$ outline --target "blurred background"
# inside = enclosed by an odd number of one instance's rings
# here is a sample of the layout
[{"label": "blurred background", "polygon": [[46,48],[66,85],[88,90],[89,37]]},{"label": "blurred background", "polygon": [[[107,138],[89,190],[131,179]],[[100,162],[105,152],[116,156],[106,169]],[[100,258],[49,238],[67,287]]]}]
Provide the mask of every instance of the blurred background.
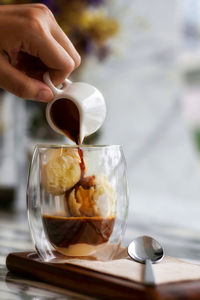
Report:
[{"label": "blurred background", "polygon": [[[96,134],[87,139],[85,143],[102,144],[122,144],[127,162],[130,193],[130,203],[128,223],[125,239],[125,245],[135,236],[141,234],[151,234],[163,242],[167,250],[166,254],[193,259],[200,260],[200,101],[200,1],[196,0],[106,0],[82,0],[54,1],[36,1],[48,5],[56,17],[58,22],[71,39],[82,56],[82,66],[71,76],[72,80],[85,81],[97,86],[103,93],[107,102],[108,114],[103,128]],[[9,210],[22,214],[26,212],[26,186],[28,166],[33,148],[36,143],[55,143],[63,142],[62,137],[53,132],[47,125],[44,115],[45,105],[23,100],[1,90],[0,97],[0,209],[5,212]],[[10,4],[29,3],[34,1],[8,1],[0,1],[0,4]]]}]

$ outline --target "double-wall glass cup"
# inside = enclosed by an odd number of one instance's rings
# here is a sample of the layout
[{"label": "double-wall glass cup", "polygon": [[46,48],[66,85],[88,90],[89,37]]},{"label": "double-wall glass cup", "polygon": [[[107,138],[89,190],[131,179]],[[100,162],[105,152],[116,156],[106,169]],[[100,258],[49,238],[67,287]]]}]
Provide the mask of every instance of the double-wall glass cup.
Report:
[{"label": "double-wall glass cup", "polygon": [[63,145],[37,145],[34,151],[29,173],[27,192],[27,204],[29,225],[32,238],[36,250],[41,260],[55,262],[65,262],[68,257],[76,257],[87,259],[112,260],[116,254],[121,244],[125,229],[128,209],[127,181],[126,176],[126,165],[123,152],[122,147],[118,145],[104,146],[87,146],[83,145],[79,146]]}]

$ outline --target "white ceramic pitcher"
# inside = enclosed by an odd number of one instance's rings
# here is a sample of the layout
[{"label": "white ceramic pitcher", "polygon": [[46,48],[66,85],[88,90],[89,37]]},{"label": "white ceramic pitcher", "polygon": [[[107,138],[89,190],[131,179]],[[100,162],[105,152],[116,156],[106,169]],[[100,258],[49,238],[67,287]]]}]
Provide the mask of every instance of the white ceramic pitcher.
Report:
[{"label": "white ceramic pitcher", "polygon": [[62,130],[53,122],[51,115],[51,109],[53,104],[60,99],[71,100],[76,106],[78,110],[79,114],[79,122],[80,126],[79,131],[80,143],[84,142],[83,141],[84,137],[88,136],[95,132],[100,128],[104,121],[106,114],[106,108],[105,101],[103,96],[99,90],[93,86],[89,84],[81,82],[72,82],[66,78],[60,88],[55,87],[51,80],[48,72],[44,74],[44,81],[51,89],[54,95],[54,99],[47,104],[46,111],[46,117],[48,122],[52,129],[56,131],[57,133],[64,134]]}]

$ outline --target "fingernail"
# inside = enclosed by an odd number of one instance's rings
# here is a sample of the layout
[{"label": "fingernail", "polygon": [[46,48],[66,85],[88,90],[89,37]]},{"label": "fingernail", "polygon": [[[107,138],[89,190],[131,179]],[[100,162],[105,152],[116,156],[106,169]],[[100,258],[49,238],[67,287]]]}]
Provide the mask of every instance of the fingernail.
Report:
[{"label": "fingernail", "polygon": [[41,90],[38,94],[36,100],[42,102],[47,102],[51,101],[53,97],[51,92],[47,90]]}]

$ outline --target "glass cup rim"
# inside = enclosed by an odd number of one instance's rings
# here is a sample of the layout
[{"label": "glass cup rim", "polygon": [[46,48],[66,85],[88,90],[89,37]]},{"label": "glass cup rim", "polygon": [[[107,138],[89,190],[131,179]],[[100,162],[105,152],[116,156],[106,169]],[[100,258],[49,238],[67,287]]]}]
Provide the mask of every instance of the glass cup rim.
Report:
[{"label": "glass cup rim", "polygon": [[50,149],[59,148],[81,148],[85,149],[89,148],[90,149],[94,149],[117,148],[122,149],[122,145],[117,144],[103,145],[90,145],[82,144],[78,145],[66,144],[37,144],[36,146],[35,144],[35,149],[45,149],[52,148]]}]

